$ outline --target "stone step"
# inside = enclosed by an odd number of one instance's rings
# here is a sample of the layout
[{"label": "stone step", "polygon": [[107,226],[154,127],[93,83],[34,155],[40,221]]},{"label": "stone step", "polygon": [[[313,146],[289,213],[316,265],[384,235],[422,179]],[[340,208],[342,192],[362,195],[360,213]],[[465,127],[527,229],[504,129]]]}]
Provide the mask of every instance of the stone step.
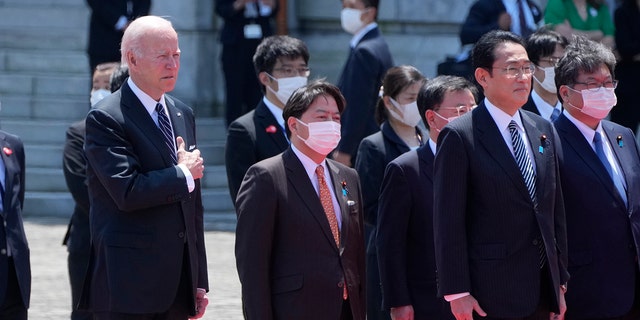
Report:
[{"label": "stone step", "polygon": [[88,29],[84,28],[12,28],[6,27],[0,31],[0,48],[9,49],[22,49],[49,50],[58,50],[61,48],[84,52],[86,48],[87,37]]},{"label": "stone step", "polygon": [[0,13],[0,29],[40,28],[44,27],[53,28],[76,28],[80,30],[88,30],[89,16],[89,11],[86,6],[72,5],[68,0],[64,0],[70,5],[58,5],[58,0],[51,0],[47,7],[42,4],[32,0],[26,1],[17,1],[7,4],[6,1],[2,1]]},{"label": "stone step", "polygon": [[40,50],[18,49],[5,49],[0,52],[0,56],[4,59],[4,70],[9,71],[28,72],[33,73],[61,75],[74,74],[82,75],[88,72],[88,59],[85,52],[77,50],[65,50],[58,48],[58,50]]}]

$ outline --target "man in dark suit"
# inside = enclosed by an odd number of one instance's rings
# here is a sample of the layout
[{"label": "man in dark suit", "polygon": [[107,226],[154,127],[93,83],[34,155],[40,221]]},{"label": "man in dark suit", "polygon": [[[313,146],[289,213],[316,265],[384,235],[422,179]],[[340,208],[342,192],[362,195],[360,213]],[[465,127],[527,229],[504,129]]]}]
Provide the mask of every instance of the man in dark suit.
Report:
[{"label": "man in dark suit", "polygon": [[229,125],[225,150],[225,163],[230,195],[234,203],[244,175],[250,166],[262,160],[276,155],[287,149],[289,144],[285,131],[285,124],[282,115],[282,110],[288,99],[294,90],[306,84],[309,73],[308,63],[309,55],[307,47],[301,40],[287,36],[272,36],[264,39],[258,47],[254,56],[254,65],[260,82],[264,88],[264,97],[254,110],[237,119]]},{"label": "man in dark suit", "polygon": [[120,60],[120,44],[123,33],[127,27],[135,18],[149,14],[151,4],[151,0],[112,0],[108,1],[100,0],[85,0],[91,9],[91,16],[90,20],[87,52],[89,56],[90,70],[93,73],[99,63],[118,61]]},{"label": "man in dark suit", "polygon": [[384,75],[389,68],[393,66],[393,61],[388,46],[381,33],[376,22],[378,13],[379,0],[342,0],[343,8],[341,15],[342,28],[347,32],[354,35],[350,43],[350,52],[348,58],[338,82],[338,86],[345,98],[347,106],[342,116],[342,138],[332,158],[348,166],[352,166],[359,145],[362,139],[379,130],[374,118],[374,112],[380,86]]},{"label": "man in dark suit", "polygon": [[499,30],[510,31],[524,38],[526,38],[538,28],[538,24],[543,17],[542,12],[533,0],[477,0],[471,7],[465,20],[462,25],[460,33],[460,38],[462,45],[474,44],[479,40],[481,36],[493,30]]},{"label": "man in dark suit", "polygon": [[292,146],[283,153],[262,161],[249,168],[239,191],[236,209],[238,215],[235,252],[238,272],[241,283],[245,318],[250,319],[346,319],[365,320],[365,273],[363,223],[360,187],[356,171],[325,157],[334,148],[340,139],[340,113],[344,110],[345,102],[337,87],[323,81],[315,81],[293,93],[283,112]]},{"label": "man in dark suit", "polygon": [[473,52],[476,80],[483,87],[486,98],[471,112],[448,124],[440,133],[434,168],[434,213],[435,251],[438,274],[439,294],[447,300],[456,319],[471,319],[473,312],[491,319],[548,319],[550,312],[564,314],[563,286],[569,278],[566,269],[566,232],[564,211],[555,149],[557,141],[555,131],[550,122],[530,112],[518,110],[528,99],[534,67],[527,56],[522,40],[515,34],[504,31],[491,31],[482,37],[475,46]]},{"label": "man in dark suit", "polygon": [[632,130],[604,119],[616,103],[615,89],[617,82],[613,77],[616,60],[610,49],[602,44],[580,37],[573,40],[558,65],[556,78],[559,93],[565,108],[563,113],[554,124],[561,139],[561,151],[559,155],[561,179],[566,211],[570,281],[566,296],[567,306],[567,319],[640,319],[640,282],[638,257],[640,246],[640,156]]},{"label": "man in dark suit", "polygon": [[253,67],[252,58],[262,39],[274,34],[272,19],[277,11],[277,0],[215,0],[215,11],[224,21],[219,37],[220,43],[222,44],[221,59],[222,68],[225,79],[225,110],[226,126],[230,125],[237,118],[253,109],[259,101],[261,96],[260,85]]},{"label": "man in dark suit", "polygon": [[535,113],[546,119],[553,121],[559,116],[562,110],[562,105],[559,101],[555,81],[555,67],[559,60],[563,55],[568,42],[566,38],[553,30],[541,28],[530,36],[526,41],[526,49],[530,60],[534,63],[536,68],[532,78],[532,88],[531,93],[527,102],[522,108],[525,110]]},{"label": "man in dark suit", "polygon": [[90,204],[90,221],[92,245],[88,272],[81,299],[81,308],[91,308],[96,319],[186,319],[190,316],[198,318],[203,315],[207,302],[206,292],[208,288],[206,254],[204,246],[203,211],[200,189],[200,179],[203,175],[203,161],[196,146],[195,124],[193,111],[181,102],[165,93],[174,89],[180,64],[180,52],[177,35],[170,22],[160,17],[146,16],[133,21],[124,33],[122,44],[122,60],[129,68],[130,77],[120,90],[98,103],[87,115],[85,148]]},{"label": "man in dark suit", "polygon": [[23,226],[22,218],[25,190],[25,156],[22,141],[16,136],[3,131],[0,131],[0,222],[0,319],[27,320],[27,311],[30,301],[31,279],[29,249]]},{"label": "man in dark suit", "polygon": [[433,165],[437,138],[440,131],[448,122],[469,111],[476,105],[475,96],[477,94],[475,86],[463,78],[451,76],[439,76],[429,81],[421,87],[416,101],[424,123],[429,129],[429,142],[416,150],[405,153],[387,165],[379,197],[378,226],[376,239],[381,280],[383,291],[383,306],[391,311],[391,320],[403,320],[454,319],[444,299],[437,297],[436,274],[433,231]]}]

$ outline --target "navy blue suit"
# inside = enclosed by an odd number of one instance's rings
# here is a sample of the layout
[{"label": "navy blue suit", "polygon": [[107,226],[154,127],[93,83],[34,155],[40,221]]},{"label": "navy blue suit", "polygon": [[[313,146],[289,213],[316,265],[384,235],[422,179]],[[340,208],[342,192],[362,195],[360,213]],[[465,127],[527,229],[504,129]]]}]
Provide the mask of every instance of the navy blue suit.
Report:
[{"label": "navy blue suit", "polygon": [[[498,18],[506,9],[502,1],[503,0],[478,0],[472,5],[464,22],[461,28],[460,34],[460,38],[462,45],[470,44],[474,44],[479,40],[481,36],[490,31],[500,29],[498,22]],[[530,0],[526,0],[529,6],[536,24],[543,18],[542,12],[534,2]],[[518,17],[512,17],[512,19],[518,19]]]},{"label": "navy blue suit", "polygon": [[231,123],[228,130],[225,151],[225,164],[230,195],[234,204],[243,179],[246,172],[250,166],[260,161],[276,155],[287,149],[289,145],[283,129],[276,120],[273,114],[261,100],[256,109],[242,116]]},{"label": "navy blue suit", "polygon": [[626,205],[614,185],[608,173],[591,146],[576,126],[563,113],[554,124],[561,139],[561,152],[558,153],[561,171],[561,178],[566,212],[569,260],[569,271],[571,275],[566,296],[567,304],[567,317],[571,319],[588,319],[618,317],[626,314],[630,309],[634,300],[634,296],[639,294],[637,285],[638,265],[637,257],[640,252],[640,156],[631,130],[604,119],[601,123],[606,137],[620,166],[626,182],[628,205]]},{"label": "navy blue suit", "polygon": [[[5,313],[10,310],[3,310],[3,305],[9,302],[18,303],[22,299],[22,306],[17,307],[23,311],[26,320],[26,310],[29,306],[31,285],[30,258],[28,245],[22,219],[22,213],[25,191],[25,157],[23,144],[18,137],[0,130],[0,156],[5,168],[4,194],[2,200],[3,209],[0,213],[0,318],[10,317]],[[11,254],[12,265],[7,255],[9,249]],[[13,266],[15,271],[8,269]],[[15,272],[15,276],[8,275]]]},{"label": "navy blue suit", "polygon": [[357,149],[362,139],[377,131],[378,127],[374,118],[374,112],[380,86],[385,73],[394,64],[387,44],[377,27],[365,34],[356,47],[351,49],[348,59],[343,69],[338,85],[346,101],[346,106],[341,118],[341,140],[336,150],[351,155],[353,162],[357,153]]},{"label": "navy blue suit", "polygon": [[380,193],[376,239],[378,259],[383,296],[383,305],[385,309],[409,305],[414,307],[414,319],[419,320],[439,319],[437,320],[454,319],[447,302],[443,299],[437,297],[436,269],[434,248],[433,227],[433,174],[434,156],[429,144],[425,143],[421,148],[401,155],[387,165]]}]

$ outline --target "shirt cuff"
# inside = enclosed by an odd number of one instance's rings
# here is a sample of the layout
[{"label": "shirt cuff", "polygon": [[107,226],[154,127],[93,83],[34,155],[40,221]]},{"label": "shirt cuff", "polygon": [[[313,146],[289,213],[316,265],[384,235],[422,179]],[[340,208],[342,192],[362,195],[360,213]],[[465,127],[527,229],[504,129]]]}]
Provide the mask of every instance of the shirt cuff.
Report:
[{"label": "shirt cuff", "polygon": [[177,166],[183,171],[184,175],[185,175],[189,193],[193,192],[195,188],[195,183],[192,175],[188,168],[183,164],[178,164]]},{"label": "shirt cuff", "polygon": [[468,292],[464,292],[462,293],[447,295],[445,295],[444,298],[447,302],[450,302],[457,299],[470,295],[470,293]]},{"label": "shirt cuff", "polygon": [[120,16],[120,17],[115,25],[115,29],[121,31],[122,31],[128,22],[128,20],[126,16]]}]

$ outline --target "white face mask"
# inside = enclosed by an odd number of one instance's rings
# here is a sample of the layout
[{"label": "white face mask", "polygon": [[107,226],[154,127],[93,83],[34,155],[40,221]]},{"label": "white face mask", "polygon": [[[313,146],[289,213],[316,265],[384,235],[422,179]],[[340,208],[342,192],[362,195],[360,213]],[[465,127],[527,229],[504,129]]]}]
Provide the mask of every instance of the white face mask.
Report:
[{"label": "white face mask", "polygon": [[297,135],[297,137],[301,140],[310,148],[321,155],[326,156],[337,147],[341,137],[341,125],[334,121],[326,121],[312,122],[307,124],[298,119],[296,119],[300,124],[306,126],[308,129],[308,138],[304,139]]},{"label": "white face mask", "polygon": [[534,75],[533,77],[536,82],[546,91],[551,93],[555,93],[557,92],[557,88],[555,82],[555,68],[553,67],[537,67],[545,72],[545,77],[543,81],[541,83]]},{"label": "white face mask", "polygon": [[363,20],[362,22],[361,17],[363,10],[361,10],[350,8],[343,8],[341,12],[341,25],[343,29],[350,34],[354,34],[361,30],[364,26]]},{"label": "white face mask", "polygon": [[[583,106],[580,110],[567,101],[569,105],[579,110],[585,114],[599,120],[603,119],[608,115],[610,111],[617,103],[617,98],[614,91],[614,88],[609,88],[601,87],[597,90],[593,91],[586,89],[579,91],[581,93],[583,101]],[[572,88],[567,87],[573,91],[578,92],[578,91]]]},{"label": "white face mask", "polygon": [[403,114],[399,114],[392,109],[387,109],[392,117],[399,121],[408,126],[415,127],[419,123],[421,119],[419,111],[417,106],[417,102],[415,101],[409,104],[401,105],[392,98],[390,98],[390,102]]},{"label": "white face mask", "polygon": [[307,78],[299,76],[293,77],[281,78],[277,79],[267,73],[267,75],[278,83],[278,91],[273,90],[270,86],[266,86],[268,90],[275,94],[278,99],[282,104],[286,105],[286,103],[295,90],[307,84]]},{"label": "white face mask", "polygon": [[98,90],[93,90],[91,91],[90,102],[92,107],[94,106],[100,101],[111,94],[110,90],[104,89],[96,89]]},{"label": "white face mask", "polygon": [[433,128],[438,132],[440,132],[444,126],[454,120],[460,117],[461,116],[454,116],[447,118],[446,118],[438,113],[434,111],[434,114],[438,117],[444,121],[445,121],[445,125],[441,126],[443,127],[437,128]]}]

